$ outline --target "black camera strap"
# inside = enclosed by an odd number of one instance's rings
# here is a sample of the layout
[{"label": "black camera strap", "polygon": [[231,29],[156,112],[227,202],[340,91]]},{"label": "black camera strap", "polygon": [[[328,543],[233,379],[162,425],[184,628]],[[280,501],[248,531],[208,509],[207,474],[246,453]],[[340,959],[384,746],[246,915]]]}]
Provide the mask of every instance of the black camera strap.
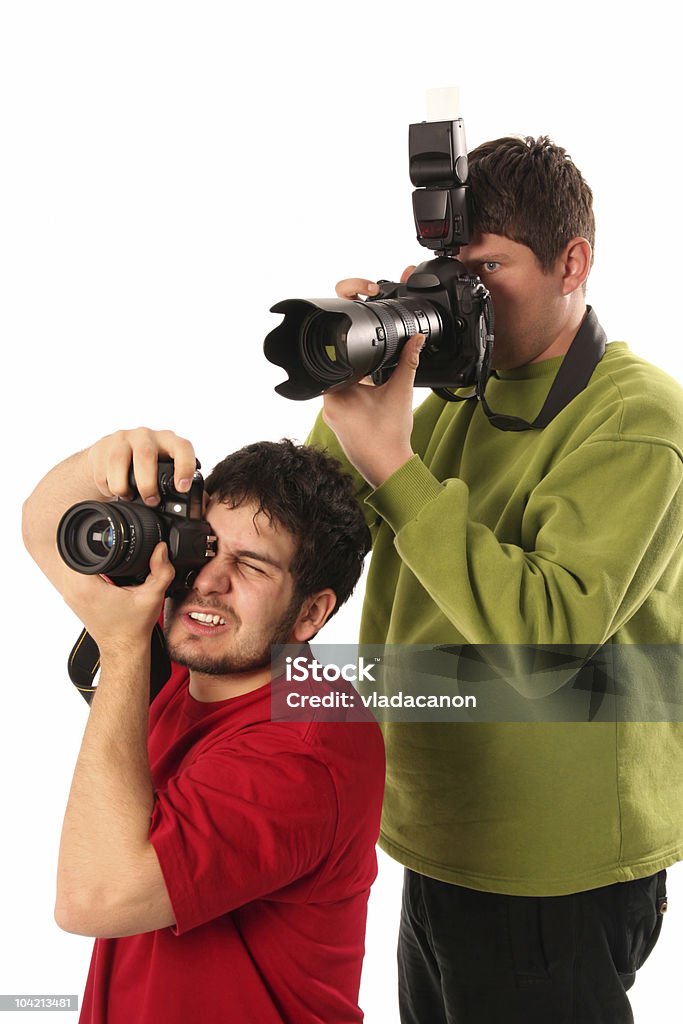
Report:
[{"label": "black camera strap", "polygon": [[533,429],[542,429],[586,387],[596,367],[605,353],[606,336],[593,309],[589,306],[582,322],[559,368],[540,411],[532,423],[518,417],[495,413],[488,404],[483,394],[491,372],[490,364],[493,348],[492,331],[488,333],[486,350],[479,379],[474,391],[466,396],[459,396],[447,389],[434,389],[438,395],[447,401],[464,401],[476,397],[493,426],[505,431],[519,431]]},{"label": "black camera strap", "polygon": [[[84,629],[81,633],[69,656],[68,663],[68,673],[71,680],[89,705],[91,704],[96,688],[94,681],[100,667],[100,655],[98,647],[92,636]],[[171,662],[169,657],[163,631],[157,622],[151,636],[150,703],[152,702],[167,681],[171,673]]]}]

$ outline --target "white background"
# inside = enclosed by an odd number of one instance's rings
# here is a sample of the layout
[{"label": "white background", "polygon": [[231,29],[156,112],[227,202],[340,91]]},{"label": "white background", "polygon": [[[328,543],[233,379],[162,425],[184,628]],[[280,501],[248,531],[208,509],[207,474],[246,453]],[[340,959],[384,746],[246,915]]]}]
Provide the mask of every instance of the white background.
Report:
[{"label": "white background", "polygon": [[[19,536],[20,502],[53,464],[119,426],[167,427],[192,438],[205,467],[250,440],[306,437],[317,403],[289,403],[271,391],[283,374],[262,358],[261,341],[277,322],[268,307],[286,297],[332,295],[335,281],[344,276],[394,277],[424,254],[414,240],[407,166],[407,125],[424,117],[426,88],[458,84],[470,147],[506,133],[549,134],[569,150],[594,190],[598,225],[596,263],[588,293],[611,339],[627,339],[633,349],[683,380],[678,316],[673,317],[681,235],[678,46],[665,3],[571,4],[432,2],[419,13],[416,4],[258,4],[5,0],[0,8],[0,307],[2,350],[2,523],[4,680],[0,719],[2,835],[0,992],[82,993],[92,941],[60,932],[52,920],[54,877],[62,813],[87,709],[66,678],[65,660],[79,626],[24,553]],[[396,1022],[394,951],[402,871],[384,856],[371,900],[362,1000],[369,1024]],[[664,1024],[680,1019],[683,918],[679,869],[670,873],[673,897],[660,944],[632,991],[637,1022]],[[359,614],[360,591],[319,640],[354,642]]]}]

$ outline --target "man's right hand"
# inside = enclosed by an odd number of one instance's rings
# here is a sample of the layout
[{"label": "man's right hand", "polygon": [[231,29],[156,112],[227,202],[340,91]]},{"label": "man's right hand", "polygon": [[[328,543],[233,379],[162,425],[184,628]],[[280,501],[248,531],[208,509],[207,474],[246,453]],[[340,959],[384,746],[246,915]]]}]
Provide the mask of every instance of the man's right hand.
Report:
[{"label": "man's right hand", "polygon": [[[354,278],[340,280],[335,286],[335,290],[338,297],[351,300],[359,300],[376,295],[380,291],[380,287],[377,283],[367,279]],[[403,272],[400,278],[400,283],[405,283],[415,269],[415,265],[410,265]],[[374,387],[372,376],[368,375],[358,382],[363,385]]]},{"label": "man's right hand", "polygon": [[116,497],[129,498],[133,497],[129,482],[129,471],[132,464],[137,490],[147,505],[153,506],[159,503],[160,498],[157,487],[157,465],[160,458],[167,457],[174,460],[174,483],[177,491],[189,491],[196,466],[194,449],[190,442],[169,431],[154,431],[148,428],[141,427],[131,430],[121,430],[106,436],[92,446],[87,452],[87,459],[93,480],[100,493],[108,498]]},{"label": "man's right hand", "polygon": [[[356,300],[377,295],[380,289],[377,283],[368,279],[354,278],[340,280],[335,287],[337,296],[345,299]],[[400,283],[404,284],[416,268],[415,265],[410,265],[403,272],[400,278]]]},{"label": "man's right hand", "polygon": [[[376,488],[392,473],[410,459],[413,453],[410,442],[413,420],[412,408],[413,382],[424,338],[420,335],[409,339],[401,352],[399,362],[390,380],[376,389],[370,376],[356,383],[325,394],[323,398],[323,421],[335,434],[346,457],[370,486]],[[378,284],[367,279],[351,278],[337,282],[336,291],[339,298],[357,300],[362,296],[371,296],[379,291]],[[411,265],[404,270],[399,281],[404,285],[416,267]]]}]

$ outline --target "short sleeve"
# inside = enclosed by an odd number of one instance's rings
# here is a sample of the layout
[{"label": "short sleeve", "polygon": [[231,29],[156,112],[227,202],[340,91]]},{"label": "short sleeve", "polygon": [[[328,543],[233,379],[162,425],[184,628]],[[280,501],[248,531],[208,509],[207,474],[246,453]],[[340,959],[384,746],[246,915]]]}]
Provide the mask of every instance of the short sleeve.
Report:
[{"label": "short sleeve", "polygon": [[316,882],[316,870],[330,850],[336,830],[338,813],[335,787],[326,765],[305,752],[272,752],[215,747],[170,780],[164,788],[156,793],[149,838],[156,851],[175,915],[178,935],[256,899],[266,897],[296,882],[302,899]]}]

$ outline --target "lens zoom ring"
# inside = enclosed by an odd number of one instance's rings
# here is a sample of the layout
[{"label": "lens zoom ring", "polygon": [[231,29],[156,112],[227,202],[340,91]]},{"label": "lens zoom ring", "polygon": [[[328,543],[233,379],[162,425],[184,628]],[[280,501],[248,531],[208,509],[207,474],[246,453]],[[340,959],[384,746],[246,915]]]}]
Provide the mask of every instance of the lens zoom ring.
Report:
[{"label": "lens zoom ring", "polygon": [[[384,329],[386,348],[382,364],[390,361],[394,356],[400,343],[418,332],[417,322],[410,308],[397,299],[391,299],[391,305],[381,301],[372,303],[372,308],[376,311]],[[399,316],[402,332],[397,331],[397,322]]]}]

